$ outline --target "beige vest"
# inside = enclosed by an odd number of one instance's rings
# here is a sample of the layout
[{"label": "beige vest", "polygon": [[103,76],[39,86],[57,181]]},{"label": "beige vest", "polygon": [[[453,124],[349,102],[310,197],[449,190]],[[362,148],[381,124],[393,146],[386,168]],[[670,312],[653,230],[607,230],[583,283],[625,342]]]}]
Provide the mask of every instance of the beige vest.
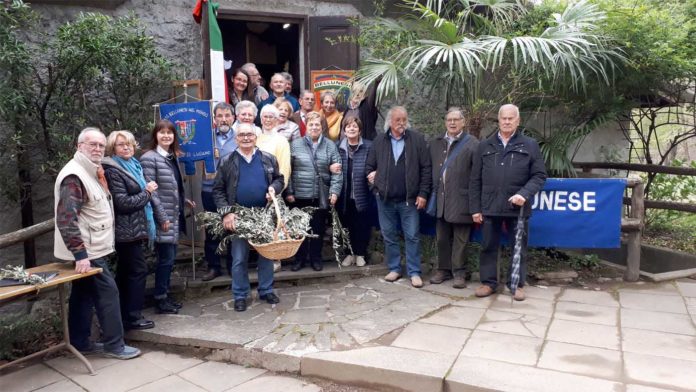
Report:
[{"label": "beige vest", "polygon": [[[60,185],[65,177],[72,175],[77,175],[84,187],[88,201],[84,203],[78,215],[78,224],[89,258],[93,259],[105,256],[114,252],[114,215],[111,197],[102,187],[98,181],[96,172],[99,167],[93,163],[81,152],[76,152],[73,159],[61,170],[56,180],[54,188],[54,213],[58,205]],[[74,261],[74,255],[68,250],[56,225],[54,232],[54,256],[60,259]]]}]

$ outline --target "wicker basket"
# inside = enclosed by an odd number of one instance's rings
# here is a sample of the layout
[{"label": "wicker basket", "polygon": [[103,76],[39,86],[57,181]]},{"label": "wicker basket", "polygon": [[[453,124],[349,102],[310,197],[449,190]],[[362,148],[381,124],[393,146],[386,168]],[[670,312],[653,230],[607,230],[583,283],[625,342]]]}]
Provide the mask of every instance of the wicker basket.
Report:
[{"label": "wicker basket", "polygon": [[274,194],[272,198],[276,213],[277,221],[277,225],[273,235],[274,240],[272,242],[263,244],[257,244],[249,240],[249,242],[261,256],[271,260],[278,260],[290,258],[296,254],[300,246],[304,240],[304,237],[300,239],[294,239],[278,240],[278,233],[282,230],[285,234],[286,238],[289,237],[287,230],[281,218],[279,206]]}]

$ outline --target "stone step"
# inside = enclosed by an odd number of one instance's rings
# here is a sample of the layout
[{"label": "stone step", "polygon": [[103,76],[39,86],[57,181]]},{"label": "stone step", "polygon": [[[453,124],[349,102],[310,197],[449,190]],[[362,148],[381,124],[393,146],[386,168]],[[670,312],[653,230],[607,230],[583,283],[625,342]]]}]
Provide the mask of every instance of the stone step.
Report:
[{"label": "stone step", "polygon": [[407,391],[427,392],[436,392],[443,391],[443,382],[456,357],[455,355],[436,353],[396,347],[378,346],[345,351],[336,351],[307,354],[301,358],[301,375],[306,376],[320,377],[339,383],[379,389],[395,389]]}]

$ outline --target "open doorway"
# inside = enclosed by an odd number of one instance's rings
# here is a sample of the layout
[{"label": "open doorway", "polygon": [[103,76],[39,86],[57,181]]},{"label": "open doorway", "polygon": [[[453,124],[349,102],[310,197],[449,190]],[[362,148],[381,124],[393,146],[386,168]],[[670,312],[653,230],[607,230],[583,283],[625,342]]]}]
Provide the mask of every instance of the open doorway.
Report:
[{"label": "open doorway", "polygon": [[245,63],[252,62],[256,65],[264,81],[264,87],[268,88],[268,83],[272,75],[277,72],[288,72],[292,75],[294,80],[292,94],[298,96],[301,86],[302,74],[301,63],[300,38],[301,24],[292,21],[282,22],[272,22],[218,18],[218,22],[222,35],[224,59],[233,61],[232,67],[229,71],[227,80],[229,84],[229,73]]}]

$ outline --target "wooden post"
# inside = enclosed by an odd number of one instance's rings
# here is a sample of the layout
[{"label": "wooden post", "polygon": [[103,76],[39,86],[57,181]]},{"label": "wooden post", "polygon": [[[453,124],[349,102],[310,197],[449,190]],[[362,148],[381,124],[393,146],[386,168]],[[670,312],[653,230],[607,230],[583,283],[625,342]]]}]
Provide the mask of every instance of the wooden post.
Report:
[{"label": "wooden post", "polygon": [[644,226],[644,183],[638,183],[633,188],[631,199],[631,206],[630,217],[639,220],[640,224],[640,229],[628,232],[627,251],[627,268],[624,275],[624,281],[634,282],[639,279],[640,270],[641,244],[642,230]]}]

